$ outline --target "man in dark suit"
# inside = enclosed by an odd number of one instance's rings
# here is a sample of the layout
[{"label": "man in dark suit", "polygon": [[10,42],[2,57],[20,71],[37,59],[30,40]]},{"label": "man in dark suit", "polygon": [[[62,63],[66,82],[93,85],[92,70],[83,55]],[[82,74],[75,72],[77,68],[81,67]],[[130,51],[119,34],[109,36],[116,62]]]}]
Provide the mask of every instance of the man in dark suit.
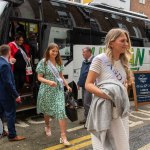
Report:
[{"label": "man in dark suit", "polygon": [[25,138],[21,136],[17,136],[15,128],[16,109],[16,105],[15,102],[16,102],[20,103],[21,101],[20,97],[17,91],[16,91],[14,78],[11,69],[10,65],[8,62],[8,61],[10,54],[10,50],[9,46],[5,45],[1,45],[3,46],[0,46],[0,116],[1,118],[4,114],[6,116],[8,129],[8,137],[9,141],[17,141],[24,140]]},{"label": "man in dark suit", "polygon": [[82,88],[82,97],[84,109],[85,110],[84,113],[84,118],[81,122],[80,120],[80,124],[85,124],[88,114],[92,99],[92,94],[85,89],[85,84],[86,80],[89,70],[91,64],[94,57],[92,54],[92,50],[90,47],[86,47],[82,49],[82,53],[84,60],[82,63],[80,74],[78,84],[77,82],[78,90],[79,90],[81,86]]}]

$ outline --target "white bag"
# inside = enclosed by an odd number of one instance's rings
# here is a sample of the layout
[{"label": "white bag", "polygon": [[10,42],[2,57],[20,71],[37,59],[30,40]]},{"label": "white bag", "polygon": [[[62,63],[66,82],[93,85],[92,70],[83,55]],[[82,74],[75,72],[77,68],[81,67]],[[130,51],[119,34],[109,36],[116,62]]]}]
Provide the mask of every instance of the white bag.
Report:
[{"label": "white bag", "polygon": [[29,60],[26,66],[26,75],[32,75],[33,74],[32,67],[30,62]]}]

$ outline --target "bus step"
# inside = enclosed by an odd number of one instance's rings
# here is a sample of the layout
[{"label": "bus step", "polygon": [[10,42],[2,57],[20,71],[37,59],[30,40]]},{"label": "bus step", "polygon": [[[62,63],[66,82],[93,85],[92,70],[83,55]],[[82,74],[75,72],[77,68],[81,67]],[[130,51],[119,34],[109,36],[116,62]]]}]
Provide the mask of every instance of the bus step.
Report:
[{"label": "bus step", "polygon": [[32,106],[25,106],[17,109],[16,112],[19,112],[28,110],[35,109],[37,107],[34,105],[30,105]]}]

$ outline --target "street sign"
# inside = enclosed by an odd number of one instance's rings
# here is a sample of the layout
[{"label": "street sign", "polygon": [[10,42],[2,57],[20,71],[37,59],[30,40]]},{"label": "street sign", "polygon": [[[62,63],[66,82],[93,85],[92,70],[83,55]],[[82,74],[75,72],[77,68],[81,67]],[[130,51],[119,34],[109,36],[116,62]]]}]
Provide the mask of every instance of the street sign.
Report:
[{"label": "street sign", "polygon": [[134,84],[132,85],[133,89],[134,101],[136,110],[138,110],[138,105],[141,105],[150,104],[150,71],[135,71],[133,72],[134,76]]}]

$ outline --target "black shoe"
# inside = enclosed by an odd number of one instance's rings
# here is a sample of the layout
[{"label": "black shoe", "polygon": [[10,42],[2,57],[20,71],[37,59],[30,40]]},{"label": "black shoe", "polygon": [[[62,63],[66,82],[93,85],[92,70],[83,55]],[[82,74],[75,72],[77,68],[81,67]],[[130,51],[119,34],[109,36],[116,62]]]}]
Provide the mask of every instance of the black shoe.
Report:
[{"label": "black shoe", "polygon": [[86,123],[86,119],[85,119],[81,121],[80,120],[79,124],[85,124]]}]

